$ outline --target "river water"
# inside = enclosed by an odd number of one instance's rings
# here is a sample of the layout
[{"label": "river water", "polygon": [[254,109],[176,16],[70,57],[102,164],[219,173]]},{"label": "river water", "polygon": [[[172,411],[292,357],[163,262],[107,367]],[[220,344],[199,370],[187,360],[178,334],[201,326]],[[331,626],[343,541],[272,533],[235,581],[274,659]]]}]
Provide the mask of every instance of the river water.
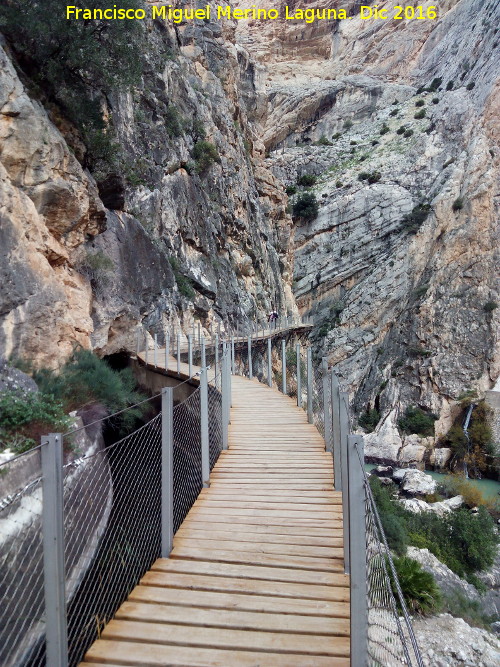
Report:
[{"label": "river water", "polygon": [[[469,479],[469,482],[475,487],[480,490],[485,499],[494,498],[498,498],[500,494],[500,482],[489,479]],[[425,470],[425,473],[428,474],[439,483],[443,481],[447,477],[447,473],[441,473]],[[377,466],[374,464],[365,464],[365,470],[370,471]]]}]

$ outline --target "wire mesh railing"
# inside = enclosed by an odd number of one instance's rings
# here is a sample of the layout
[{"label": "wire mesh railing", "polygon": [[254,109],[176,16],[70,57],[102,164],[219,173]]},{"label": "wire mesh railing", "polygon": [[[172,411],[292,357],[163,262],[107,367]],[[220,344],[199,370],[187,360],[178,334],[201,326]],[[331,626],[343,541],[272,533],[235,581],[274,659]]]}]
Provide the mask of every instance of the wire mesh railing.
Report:
[{"label": "wire mesh railing", "polygon": [[43,496],[40,451],[39,447],[0,465],[0,597],[1,601],[0,644],[0,664],[7,667],[23,664],[42,664],[44,657],[45,608],[43,578],[43,544],[42,521]]},{"label": "wire mesh railing", "polygon": [[[211,365],[199,370],[199,386],[191,388],[189,396],[174,406],[174,388],[165,388],[160,396],[170,396],[170,435],[165,429],[165,416],[162,411],[133,433],[107,446],[98,438],[83,456],[72,457],[63,465],[63,435],[50,436],[40,447],[0,466],[0,596],[0,664],[7,666],[78,665],[88,648],[156,559],[165,553],[165,525],[171,533],[170,541],[203,488],[203,462],[205,458],[209,471],[215,464],[224,445],[228,417],[221,390],[224,383],[228,406],[227,361],[221,359],[216,373],[215,354]],[[47,446],[54,455],[49,476],[43,462]],[[169,455],[172,463],[169,479],[165,477],[165,461]],[[223,360],[226,368],[225,383],[222,376]],[[171,515],[170,525],[164,517]]]},{"label": "wire mesh railing", "polygon": [[[301,344],[293,327],[288,331],[278,328],[261,337],[257,328],[250,336],[231,336],[208,347],[202,338],[198,356],[191,348],[192,375],[179,384],[191,383],[187,398],[174,405],[174,389],[162,389],[162,412],[136,431],[109,446],[97,445],[80,457],[60,466],[60,484],[48,484],[43,453],[47,447],[63,447],[63,436],[50,437],[41,447],[0,467],[0,489],[5,500],[0,503],[0,591],[4,604],[0,612],[0,663],[9,666],[67,664],[45,653],[49,635],[57,636],[69,665],[77,665],[94,639],[158,557],[169,555],[174,535],[208,481],[211,470],[228,441],[231,372],[261,381],[291,396],[325,438],[326,449],[334,454],[335,489],[343,491],[344,541],[344,563],[351,577],[351,631],[353,655],[351,665],[423,665],[363,464],[362,437],[350,435],[347,397],[325,360],[313,364],[311,349]],[[47,596],[47,572],[53,576],[58,547],[62,552],[62,619],[53,594]],[[47,552],[46,527],[56,539],[58,534],[43,512],[47,502],[53,502],[60,515],[60,543],[53,554]],[[159,365],[161,349],[156,346],[156,360]]]}]

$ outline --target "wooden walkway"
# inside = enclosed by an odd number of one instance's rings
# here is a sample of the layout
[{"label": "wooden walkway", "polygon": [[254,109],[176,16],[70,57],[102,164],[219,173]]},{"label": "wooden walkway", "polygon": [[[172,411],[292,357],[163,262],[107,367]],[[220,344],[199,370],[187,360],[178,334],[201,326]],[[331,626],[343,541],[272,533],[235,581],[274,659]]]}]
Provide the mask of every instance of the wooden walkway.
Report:
[{"label": "wooden walkway", "polygon": [[191,667],[345,667],[349,666],[349,581],[343,570],[341,494],[333,491],[332,456],[324,451],[324,441],[292,399],[255,381],[233,376],[229,450],[222,453],[211,475],[211,487],[204,489],[175,536],[171,558],[157,560],[87,653],[81,667],[109,665]]}]

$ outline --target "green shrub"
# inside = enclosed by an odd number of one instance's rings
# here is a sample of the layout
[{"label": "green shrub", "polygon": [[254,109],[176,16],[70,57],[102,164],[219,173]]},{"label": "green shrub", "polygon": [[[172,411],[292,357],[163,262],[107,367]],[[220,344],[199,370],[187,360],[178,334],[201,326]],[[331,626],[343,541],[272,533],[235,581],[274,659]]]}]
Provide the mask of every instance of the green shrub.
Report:
[{"label": "green shrub", "polygon": [[184,275],[180,269],[179,261],[174,257],[170,257],[169,262],[172,268],[178,289],[181,295],[191,300],[194,300],[196,293],[192,282],[190,278]]},{"label": "green shrub", "polygon": [[350,140],[350,145],[354,146],[357,145],[357,141],[353,140],[351,142]]},{"label": "green shrub", "polygon": [[367,172],[360,172],[358,176],[358,180],[361,181],[367,180],[368,179],[370,174]]},{"label": "green shrub", "polygon": [[403,137],[404,136],[405,138],[409,138],[414,135],[414,130],[412,129],[407,129],[404,133]]},{"label": "green shrub", "polygon": [[389,115],[392,117],[394,117],[398,115],[398,110],[396,109],[393,110],[392,109]]},{"label": "green shrub", "polygon": [[336,180],[336,188],[341,188],[343,187],[343,183],[342,182],[338,180],[337,182]]},{"label": "green shrub", "polygon": [[333,135],[332,136],[332,140],[336,140],[340,138],[342,133],[338,132]]},{"label": "green shrub", "polygon": [[290,196],[291,196],[297,193],[297,188],[293,185],[289,185],[291,186],[287,186],[285,190],[287,195]]},{"label": "green shrub", "polygon": [[367,407],[366,411],[360,415],[358,421],[359,425],[363,428],[369,433],[373,432],[380,420],[380,412],[376,409],[370,409]]},{"label": "green shrub", "polygon": [[346,130],[350,130],[353,126],[353,121],[349,119],[348,118],[345,122],[344,120],[343,129]]},{"label": "green shrub", "polygon": [[428,88],[429,93],[430,92],[435,92],[442,85],[442,81],[443,81],[442,77],[435,77]]},{"label": "green shrub", "polygon": [[314,186],[317,180],[316,176],[312,174],[302,174],[297,180],[297,185],[305,187],[309,187]]},{"label": "green shrub", "polygon": [[453,90],[454,86],[454,82],[453,80],[449,80],[446,87],[446,91],[450,91]]},{"label": "green shrub", "polygon": [[0,450],[11,448],[16,454],[26,451],[40,444],[41,436],[56,432],[64,432],[68,430],[72,422],[65,412],[62,400],[44,392],[1,391],[0,396]]},{"label": "green shrub", "polygon": [[453,202],[452,206],[452,210],[456,212],[462,210],[464,205],[464,201],[463,198],[459,197]]},{"label": "green shrub", "polygon": [[417,101],[415,104],[416,107],[423,107],[425,105],[425,101],[422,99],[418,100]]},{"label": "green shrub", "polygon": [[[404,556],[403,557],[394,559],[394,565],[405,602],[411,612],[421,614],[429,614],[436,611],[440,607],[441,597],[440,591],[432,574],[424,570],[418,562],[408,557]],[[393,578],[392,573],[389,569],[393,591],[397,598],[397,590]]]},{"label": "green shrub", "polygon": [[410,346],[408,349],[409,353],[413,356],[418,357],[418,356],[427,357],[431,356],[431,351],[421,346],[417,345],[418,346]]},{"label": "green shrub", "polygon": [[484,311],[488,313],[492,312],[498,307],[498,303],[494,300],[490,300],[485,303],[483,307]]},{"label": "green shrub", "polygon": [[407,231],[413,234],[417,233],[420,228],[427,218],[431,210],[431,205],[422,202],[413,208],[411,213],[405,215],[402,220],[402,228]]},{"label": "green shrub", "polygon": [[439,103],[440,99],[436,97],[432,99],[432,103],[436,105]]},{"label": "green shrub", "polygon": [[395,99],[392,104],[394,107],[394,105],[398,105],[399,104],[399,100]]},{"label": "green shrub", "polygon": [[220,162],[220,157],[216,147],[210,142],[203,140],[198,140],[193,148],[192,155],[196,165],[194,170],[199,174],[205,174],[212,164],[216,162]]},{"label": "green shrub", "polygon": [[426,114],[426,109],[421,109],[421,110],[417,112],[414,116],[415,119],[421,119],[425,118]]},{"label": "green shrub", "polygon": [[[142,21],[88,20],[66,20],[66,3],[61,0],[44,0],[42,12],[40,3],[20,0],[4,0],[0,5],[0,29],[11,45],[25,71],[44,94],[45,99],[62,107],[65,114],[80,130],[88,150],[87,162],[93,170],[104,170],[114,158],[113,134],[102,115],[102,92],[106,95],[116,90],[129,88],[140,80],[142,64],[140,55],[143,51],[144,26]],[[143,8],[142,0],[122,0],[120,8]],[[103,7],[100,0],[90,0],[84,4],[90,9]]]},{"label": "green shrub", "polygon": [[403,125],[404,126],[400,126],[397,131],[396,131],[398,135],[401,135],[405,133],[406,129],[407,128]]},{"label": "green shrub", "polygon": [[206,131],[203,124],[201,120],[195,118],[192,122],[192,126],[191,130],[192,134],[197,140],[206,138]]},{"label": "green shrub", "polygon": [[[145,397],[135,390],[136,383],[132,372],[129,368],[119,371],[115,371],[104,361],[100,359],[88,350],[77,349],[63,367],[59,374],[49,370],[43,369],[34,373],[33,377],[43,394],[49,395],[62,403],[66,411],[78,409],[97,403],[101,404],[111,413],[122,410],[141,400]],[[144,407],[140,406],[123,412],[118,420],[121,430],[125,431],[133,426],[136,420],[144,414]]]},{"label": "green shrub", "polygon": [[377,171],[373,171],[375,172],[371,172],[368,177],[368,182],[371,184],[377,183],[381,178],[381,173]]},{"label": "green shrub", "polygon": [[170,137],[177,137],[181,136],[182,132],[182,120],[177,108],[174,105],[170,104],[167,109],[164,115],[164,122],[165,128]]},{"label": "green shrub", "polygon": [[413,291],[413,294],[416,299],[418,299],[425,295],[426,295],[427,292],[429,288],[429,283],[422,285],[417,288]]},{"label": "green shrub", "polygon": [[306,193],[301,194],[293,206],[293,216],[308,221],[315,219],[317,217],[319,208],[316,197],[313,193],[306,192]]},{"label": "green shrub", "polygon": [[404,509],[400,503],[392,499],[390,491],[380,483],[379,479],[373,475],[369,479],[371,488],[390,547],[399,555],[404,555],[408,543],[420,548],[426,548],[458,575],[471,577],[475,572],[487,569],[494,561],[498,539],[493,520],[484,507],[480,507],[479,511],[476,515],[465,509],[459,509],[441,518],[431,511],[414,514]]},{"label": "green shrub", "polygon": [[469,625],[482,628],[491,631],[491,623],[495,621],[497,617],[486,614],[482,611],[482,605],[481,601],[468,598],[464,595],[455,589],[452,592],[443,594],[441,610],[444,613],[448,613],[455,617],[461,618],[466,621]]},{"label": "green shrub", "polygon": [[437,419],[436,415],[427,412],[416,406],[408,406],[403,417],[398,420],[398,426],[404,433],[411,434],[417,434],[424,437],[433,436],[434,434],[434,423]]},{"label": "green shrub", "polygon": [[371,475],[369,479],[371,490],[379,512],[382,525],[388,544],[392,551],[401,556],[405,553],[408,542],[408,538],[405,523],[405,511],[402,506],[392,500],[391,495],[387,488],[382,485],[378,477]]},{"label": "green shrub", "polygon": [[475,87],[475,82],[470,82],[466,87],[466,89],[470,91],[471,90]]},{"label": "green shrub", "polygon": [[384,135],[390,131],[390,129],[385,122],[380,131],[381,136],[382,135]]},{"label": "green shrub", "polygon": [[316,141],[317,145],[322,145],[331,146],[332,144],[327,138],[326,136],[322,135],[318,141],[317,142]]},{"label": "green shrub", "polygon": [[87,252],[81,261],[77,265],[78,271],[87,277],[91,284],[94,294],[99,297],[103,297],[111,285],[112,279],[112,275],[115,269],[114,263],[109,256],[102,251],[98,250],[99,251]]}]

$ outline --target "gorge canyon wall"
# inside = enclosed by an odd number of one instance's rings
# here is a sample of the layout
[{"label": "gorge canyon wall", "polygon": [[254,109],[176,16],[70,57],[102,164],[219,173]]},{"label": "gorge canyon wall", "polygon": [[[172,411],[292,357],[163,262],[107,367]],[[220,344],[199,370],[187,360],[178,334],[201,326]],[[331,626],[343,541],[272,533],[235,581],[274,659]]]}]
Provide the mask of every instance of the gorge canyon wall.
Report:
[{"label": "gorge canyon wall", "polygon": [[[487,306],[498,302],[499,42],[500,5],[494,0],[444,0],[437,21],[272,21],[147,22],[142,82],[132,90],[102,99],[124,157],[121,171],[103,180],[83,167],[84,149],[74,129],[54,107],[40,102],[16,63],[15,44],[0,44],[0,269],[3,287],[0,314],[0,354],[34,360],[37,365],[59,366],[77,343],[102,355],[134,348],[136,324],[160,334],[169,323],[188,329],[196,318],[207,329],[211,322],[243,323],[264,316],[273,304],[282,314],[300,312],[315,316],[313,339],[317,355],[326,355],[353,396],[355,413],[376,406],[391,433],[401,408],[413,403],[438,414],[437,433],[448,430],[459,394],[470,388],[481,394],[492,387],[500,372],[498,310]],[[303,174],[315,174],[319,214],[313,221],[292,220],[286,190]],[[193,167],[193,146],[203,137],[216,147],[219,158],[202,174]],[[361,3],[329,0],[314,6],[344,8],[353,15]],[[308,7],[310,3],[290,2],[289,8]],[[239,0],[233,6],[248,7],[253,3]],[[278,6],[266,0],[259,7]]]}]

